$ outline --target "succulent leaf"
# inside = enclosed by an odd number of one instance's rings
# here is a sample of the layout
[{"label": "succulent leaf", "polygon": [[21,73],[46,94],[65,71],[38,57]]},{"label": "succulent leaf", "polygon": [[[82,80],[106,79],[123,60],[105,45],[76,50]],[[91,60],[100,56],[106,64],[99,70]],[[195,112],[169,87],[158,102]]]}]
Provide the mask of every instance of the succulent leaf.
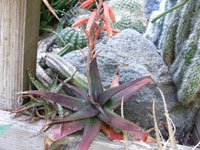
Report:
[{"label": "succulent leaf", "polygon": [[[52,129],[51,128],[51,133],[52,133],[54,137],[53,138],[55,141],[60,139],[75,132],[80,130],[84,128],[84,122],[82,121],[77,121],[75,122],[65,123],[61,125],[57,125],[57,126]],[[62,125],[62,130],[61,132],[61,127]]]},{"label": "succulent leaf", "polygon": [[98,113],[98,118],[103,121],[113,126],[114,126],[123,130],[133,131],[137,131],[141,132],[142,130],[142,128],[135,124],[125,119],[124,119],[120,116],[115,113],[111,110],[106,107],[104,107],[104,111],[109,118],[110,118],[110,122],[107,122],[105,118],[101,113],[99,115]]},{"label": "succulent leaf", "polygon": [[82,138],[82,139],[78,148],[78,150],[88,150],[89,147],[92,142],[97,135],[100,130],[101,126],[101,121],[99,120],[95,117],[96,118],[92,118],[88,120],[85,126],[84,131]]},{"label": "succulent leaf", "polygon": [[93,99],[97,102],[98,100],[98,95],[103,92],[103,89],[99,73],[96,59],[95,57],[90,64],[90,73],[89,71],[90,80],[89,84],[91,84],[92,94]]},{"label": "succulent leaf", "polygon": [[54,121],[50,123],[49,124],[49,125],[56,124],[65,123],[73,121],[81,120],[93,117],[99,112],[96,108],[91,105],[87,104],[89,105],[72,114],[66,118]]},{"label": "succulent leaf", "polygon": [[116,131],[111,127],[105,123],[103,123],[101,127],[101,131],[110,139],[113,140],[123,140],[123,133],[118,131],[119,132]]},{"label": "succulent leaf", "polygon": [[135,80],[136,82],[132,85],[116,94],[113,96],[112,97],[106,104],[107,107],[113,110],[120,106],[121,104],[121,102],[122,98],[124,102],[125,102],[139,90],[144,86],[148,84],[152,81],[152,78],[149,76],[145,76],[147,77],[143,77],[138,80],[139,79]]},{"label": "succulent leaf", "polygon": [[[133,94],[131,96],[134,94],[141,88],[145,85],[149,83],[153,79],[149,76],[144,76],[146,77],[142,77],[130,82],[123,84],[119,86],[108,89],[100,94],[98,100],[99,98],[99,103],[102,105],[106,103],[111,97],[115,95],[116,94],[121,96],[114,96],[115,100],[111,100],[114,101],[119,102],[119,100],[120,100],[120,103],[123,97],[125,98],[126,97],[124,96],[129,97],[124,94],[127,94],[125,93],[129,91],[130,94]],[[120,99],[116,99],[119,98],[120,98]]]},{"label": "succulent leaf", "polygon": [[89,104],[85,101],[84,101],[81,99],[69,96],[67,96],[60,94],[52,92],[44,91],[40,91],[34,90],[32,91],[26,91],[26,94],[32,95],[36,95],[44,97],[57,103],[71,110],[76,111],[77,111],[83,108],[83,107],[88,105]]},{"label": "succulent leaf", "polygon": [[84,99],[88,100],[89,98],[88,97],[88,93],[87,92],[80,88],[67,83],[65,83],[66,86],[71,89],[76,96],[81,97]]},{"label": "succulent leaf", "polygon": [[39,90],[46,90],[46,89],[39,81],[35,79],[35,76],[34,78],[30,71],[31,70],[27,69],[27,74],[32,84]]}]

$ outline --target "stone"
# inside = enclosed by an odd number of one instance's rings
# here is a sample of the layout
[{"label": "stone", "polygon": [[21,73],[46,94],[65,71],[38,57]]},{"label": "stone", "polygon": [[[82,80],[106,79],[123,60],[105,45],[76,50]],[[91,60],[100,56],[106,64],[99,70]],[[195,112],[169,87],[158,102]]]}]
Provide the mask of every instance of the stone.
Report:
[{"label": "stone", "polygon": [[[176,91],[169,73],[168,68],[165,64],[162,58],[158,53],[156,47],[148,40],[144,38],[141,34],[136,31],[132,29],[127,29],[109,39],[107,44],[97,44],[96,50],[103,50],[97,57],[100,74],[102,82],[105,88],[108,88],[116,71],[117,67],[121,64],[127,64],[130,66],[121,67],[121,71],[119,80],[120,84],[129,81],[136,79],[143,76],[150,75],[152,76],[158,86],[163,92],[165,96],[168,109],[175,124],[177,129],[177,134],[182,133],[182,131],[189,130],[192,124],[187,123],[194,119],[194,114],[190,113],[190,106],[185,107],[179,104],[177,100]],[[143,88],[139,91],[129,100],[124,104],[124,110],[125,118],[137,123],[145,128],[149,128],[153,126],[152,101],[155,100],[156,104],[156,114],[158,120],[166,120],[163,111],[163,104],[161,96],[156,88],[153,88],[153,82]],[[84,59],[80,51],[78,50],[69,53],[64,56],[65,59],[76,67],[78,71],[84,74],[86,73],[86,64],[84,64]],[[87,53],[87,48],[85,48],[83,52]],[[120,113],[119,108],[116,112]]]}]

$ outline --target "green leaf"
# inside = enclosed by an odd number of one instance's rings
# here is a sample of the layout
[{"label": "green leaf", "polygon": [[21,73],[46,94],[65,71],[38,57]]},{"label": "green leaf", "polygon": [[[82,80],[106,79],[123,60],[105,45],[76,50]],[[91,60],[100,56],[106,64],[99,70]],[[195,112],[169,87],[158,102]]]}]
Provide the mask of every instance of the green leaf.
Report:
[{"label": "green leaf", "polygon": [[32,76],[34,75],[32,75],[29,69],[27,69],[27,74],[29,79],[34,86],[39,90],[47,90],[39,81],[35,79],[36,78]]},{"label": "green leaf", "polygon": [[0,136],[3,135],[4,132],[9,129],[12,125],[13,124],[8,124],[4,125],[0,125]]}]

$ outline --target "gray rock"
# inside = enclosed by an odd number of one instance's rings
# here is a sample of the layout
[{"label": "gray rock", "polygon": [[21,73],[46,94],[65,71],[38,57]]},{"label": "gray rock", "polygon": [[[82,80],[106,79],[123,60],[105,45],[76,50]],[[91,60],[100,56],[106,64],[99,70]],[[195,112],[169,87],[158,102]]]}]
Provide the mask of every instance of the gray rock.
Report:
[{"label": "gray rock", "polygon": [[[109,86],[118,66],[124,63],[130,65],[126,67],[121,67],[120,83],[122,83],[136,79],[143,76],[150,75],[156,82],[158,86],[163,92],[165,96],[169,111],[173,120],[176,125],[178,132],[187,129],[186,125],[188,122],[188,118],[190,121],[193,117],[193,113],[189,113],[189,107],[183,107],[178,103],[176,95],[176,91],[173,84],[167,67],[164,63],[161,56],[157,52],[156,47],[148,40],[144,38],[141,34],[136,31],[131,29],[127,29],[116,35],[108,40],[107,44],[97,44],[97,50],[103,50],[98,56],[98,64],[102,81],[105,88],[109,87]],[[153,126],[152,105],[152,101],[155,100],[156,104],[156,113],[158,121],[164,120],[163,105],[161,97],[157,89],[153,88],[153,83],[152,83],[142,88],[136,95],[135,95],[129,100],[125,103],[124,108],[125,118],[138,123],[145,128],[149,128]],[[81,73],[85,74],[86,67],[85,66],[83,57],[80,51],[74,51],[64,56],[64,58],[75,66]],[[87,53],[87,48],[83,50]],[[120,113],[120,109],[116,111]]]}]

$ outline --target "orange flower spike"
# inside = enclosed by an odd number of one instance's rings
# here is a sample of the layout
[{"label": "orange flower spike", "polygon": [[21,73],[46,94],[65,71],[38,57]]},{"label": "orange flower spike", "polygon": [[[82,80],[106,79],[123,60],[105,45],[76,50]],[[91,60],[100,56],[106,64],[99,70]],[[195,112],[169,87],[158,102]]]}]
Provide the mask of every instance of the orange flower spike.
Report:
[{"label": "orange flower spike", "polygon": [[116,24],[116,19],[114,14],[111,8],[109,6],[109,14],[110,18],[114,24],[115,22]]},{"label": "orange flower spike", "polygon": [[82,18],[76,21],[76,22],[71,26],[74,27],[78,26],[82,24],[86,24],[89,19],[89,16]]},{"label": "orange flower spike", "polygon": [[87,0],[81,4],[80,8],[84,8],[88,6],[93,3],[93,0]]},{"label": "orange flower spike", "polygon": [[108,19],[109,13],[109,8],[106,2],[103,2],[104,14],[105,19]]},{"label": "orange flower spike", "polygon": [[107,20],[109,19],[105,19],[104,21],[105,23],[107,32],[109,37],[113,36],[112,35],[112,28],[109,21]]},{"label": "orange flower spike", "polygon": [[89,32],[92,28],[92,26],[94,22],[95,18],[97,14],[97,10],[95,9],[94,9],[90,16],[87,24],[86,31]]}]

